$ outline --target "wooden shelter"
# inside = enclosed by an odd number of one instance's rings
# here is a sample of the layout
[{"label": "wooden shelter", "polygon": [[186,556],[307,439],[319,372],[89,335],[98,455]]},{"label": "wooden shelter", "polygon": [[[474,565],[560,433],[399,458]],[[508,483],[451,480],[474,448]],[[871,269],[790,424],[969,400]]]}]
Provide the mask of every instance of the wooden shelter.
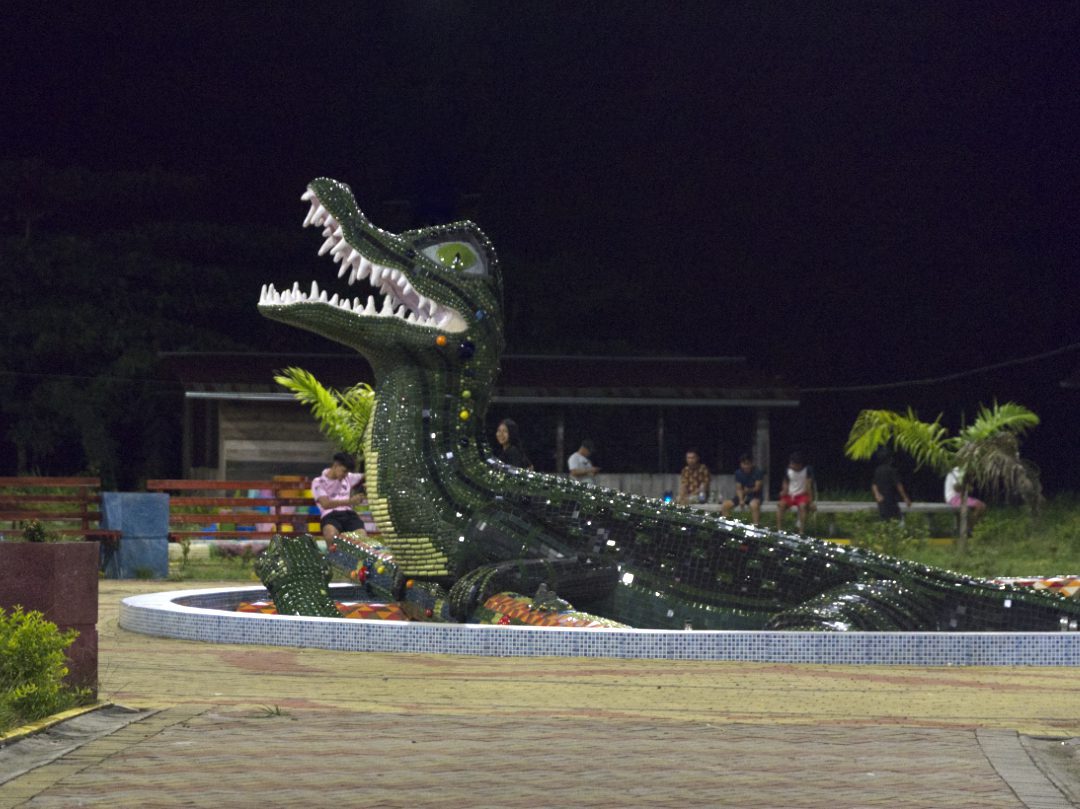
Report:
[{"label": "wooden shelter", "polygon": [[[777,379],[752,372],[741,357],[684,358],[680,357],[615,357],[504,355],[500,376],[492,397],[492,413],[527,408],[531,413],[543,412],[551,426],[554,468],[557,473],[582,436],[567,435],[566,420],[582,409],[633,408],[640,415],[654,413],[655,437],[646,441],[657,454],[634,461],[640,471],[668,474],[669,435],[689,412],[740,410],[748,430],[737,440],[767,468],[771,459],[770,414],[777,409],[798,406],[798,393]],[[373,379],[371,368],[356,354],[180,353],[162,354],[164,369],[178,379],[184,390],[183,443],[183,475],[196,478],[260,478],[280,474],[318,474],[335,448],[323,437],[307,409],[274,382],[274,373],[292,365],[309,371],[325,385],[339,389]]]}]

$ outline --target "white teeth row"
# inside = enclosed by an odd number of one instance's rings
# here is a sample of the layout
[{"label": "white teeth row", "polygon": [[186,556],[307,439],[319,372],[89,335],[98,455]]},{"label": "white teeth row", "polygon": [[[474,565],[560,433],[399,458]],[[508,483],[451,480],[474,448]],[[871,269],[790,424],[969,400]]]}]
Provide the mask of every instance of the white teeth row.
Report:
[{"label": "white teeth row", "polygon": [[279,292],[272,284],[262,286],[259,305],[287,305],[299,303],[319,303],[329,305],[357,315],[388,317],[396,317],[414,325],[439,327],[442,322],[448,322],[452,316],[445,312],[439,323],[432,318],[410,310],[406,305],[394,301],[390,296],[384,297],[380,308],[373,296],[368,296],[365,302],[359,297],[351,299],[341,298],[336,294],[329,296],[326,290],[319,290],[317,283],[313,281],[310,293],[301,292],[298,282],[289,290]]},{"label": "white teeth row", "polygon": [[[310,202],[310,209],[302,225],[321,227],[325,240],[317,253],[321,256],[331,254],[332,260],[340,265],[338,277],[348,276],[346,281],[350,286],[360,280],[368,279],[370,284],[386,297],[392,312],[397,313],[403,306],[403,299],[416,300],[411,306],[413,314],[406,318],[409,322],[440,327],[455,319],[454,312],[440,308],[436,302],[426,298],[414,289],[400,270],[379,265],[365,258],[346,241],[341,226],[319,201],[315,193],[309,189],[302,195],[301,200]],[[344,308],[368,314],[374,313],[371,306],[350,307],[346,298],[336,304]],[[321,298],[315,294],[288,302],[308,301],[330,302],[324,291]],[[300,293],[297,284],[292,291],[280,295]],[[386,310],[386,304],[379,313]]]}]

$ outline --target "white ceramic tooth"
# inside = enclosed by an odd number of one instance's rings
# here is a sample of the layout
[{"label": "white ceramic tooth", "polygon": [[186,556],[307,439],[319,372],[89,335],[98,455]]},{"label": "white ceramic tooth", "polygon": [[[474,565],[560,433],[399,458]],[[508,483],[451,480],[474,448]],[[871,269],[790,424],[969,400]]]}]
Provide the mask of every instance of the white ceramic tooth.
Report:
[{"label": "white ceramic tooth", "polygon": [[[351,249],[350,244],[342,238],[335,246],[332,251],[334,253],[340,255],[344,253],[344,251]],[[339,234],[335,232],[335,237]]]},{"label": "white ceramic tooth", "polygon": [[364,310],[364,314],[371,315],[376,315],[374,296],[369,296],[367,300],[366,306]]},{"label": "white ceramic tooth", "polygon": [[369,276],[373,267],[372,263],[365,259],[361,256],[359,261],[357,264],[357,272],[356,276],[358,280],[363,279]]},{"label": "white ceramic tooth", "polygon": [[[340,278],[348,271],[350,271],[349,266],[347,262],[343,262],[337,273],[337,277]],[[353,274],[351,271],[350,273],[350,278]]]},{"label": "white ceramic tooth", "polygon": [[338,224],[335,222],[332,224],[337,227],[335,227],[333,234],[339,238],[343,238],[343,231],[340,226],[336,226]]},{"label": "white ceramic tooth", "polygon": [[383,271],[382,267],[372,264],[370,272],[370,282],[372,286],[378,288],[378,287]]},{"label": "white ceramic tooth", "polygon": [[380,314],[386,316],[393,316],[393,305],[389,296],[388,296],[383,299],[383,304],[380,311]]},{"label": "white ceramic tooth", "polygon": [[320,203],[311,221],[316,225],[322,225],[325,219],[328,215],[328,213],[324,207]]},{"label": "white ceramic tooth", "polygon": [[404,295],[409,295],[414,291],[412,286],[408,281],[403,279],[401,286],[401,290]]},{"label": "white ceramic tooth", "polygon": [[[356,274],[356,269],[352,268],[349,272],[348,282],[349,287],[355,283],[357,275]],[[346,269],[346,265],[343,265],[342,272]],[[340,272],[339,275],[340,278]]]},{"label": "white ceramic tooth", "polygon": [[325,303],[331,303],[336,302],[338,295],[335,293],[332,300],[328,299],[327,293],[324,289],[319,296],[319,301]]},{"label": "white ceramic tooth", "polygon": [[315,192],[309,188],[305,192],[301,197],[301,201],[307,201],[312,200],[316,198]]},{"label": "white ceramic tooth", "polygon": [[322,245],[318,253],[319,256],[323,256],[336,244],[337,240],[331,234]]},{"label": "white ceramic tooth", "polygon": [[318,286],[317,281],[313,280],[311,287],[310,296],[308,297],[314,298],[318,298],[319,290]]},{"label": "white ceramic tooth", "polygon": [[311,225],[313,221],[315,213],[317,209],[317,203],[313,202],[312,203],[304,219],[303,223],[303,227],[307,227]]},{"label": "white ceramic tooth", "polygon": [[359,253],[354,249],[350,249],[350,254],[345,258],[346,263],[352,265],[357,264],[361,257]]}]

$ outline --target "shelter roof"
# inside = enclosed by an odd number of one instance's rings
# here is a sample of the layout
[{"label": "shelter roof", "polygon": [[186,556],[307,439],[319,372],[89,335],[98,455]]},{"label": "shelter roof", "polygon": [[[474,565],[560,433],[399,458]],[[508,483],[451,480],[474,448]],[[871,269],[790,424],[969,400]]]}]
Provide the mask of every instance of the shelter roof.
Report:
[{"label": "shelter roof", "polygon": [[[501,371],[493,393],[493,401],[538,404],[797,407],[798,392],[778,378],[752,371],[743,357],[630,357],[507,355],[501,359]],[[180,381],[188,398],[231,400],[287,400],[293,397],[273,382],[274,373],[291,366],[304,368],[328,387],[343,389],[360,382],[374,383],[373,371],[363,358],[355,354],[295,354],[216,352],[169,352],[161,355],[165,369]]]}]

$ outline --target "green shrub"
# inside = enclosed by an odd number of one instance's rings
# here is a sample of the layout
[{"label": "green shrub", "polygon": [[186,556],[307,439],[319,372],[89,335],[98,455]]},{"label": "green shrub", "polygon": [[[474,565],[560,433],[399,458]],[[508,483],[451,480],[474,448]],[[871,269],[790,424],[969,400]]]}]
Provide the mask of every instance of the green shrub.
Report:
[{"label": "green shrub", "polygon": [[30,520],[21,524],[23,531],[23,541],[36,543],[55,542],[61,541],[61,536],[55,532],[49,530],[38,520]]},{"label": "green shrub", "polygon": [[89,689],[68,687],[62,682],[68,671],[65,653],[79,634],[76,630],[61,631],[38,611],[24,612],[20,606],[9,614],[0,607],[0,731],[40,719],[84,703],[91,699]]},{"label": "green shrub", "polygon": [[891,556],[904,557],[916,553],[925,547],[928,534],[927,524],[923,515],[908,515],[904,522],[897,520],[881,520],[876,514],[850,514],[852,534],[851,541],[852,545]]}]

